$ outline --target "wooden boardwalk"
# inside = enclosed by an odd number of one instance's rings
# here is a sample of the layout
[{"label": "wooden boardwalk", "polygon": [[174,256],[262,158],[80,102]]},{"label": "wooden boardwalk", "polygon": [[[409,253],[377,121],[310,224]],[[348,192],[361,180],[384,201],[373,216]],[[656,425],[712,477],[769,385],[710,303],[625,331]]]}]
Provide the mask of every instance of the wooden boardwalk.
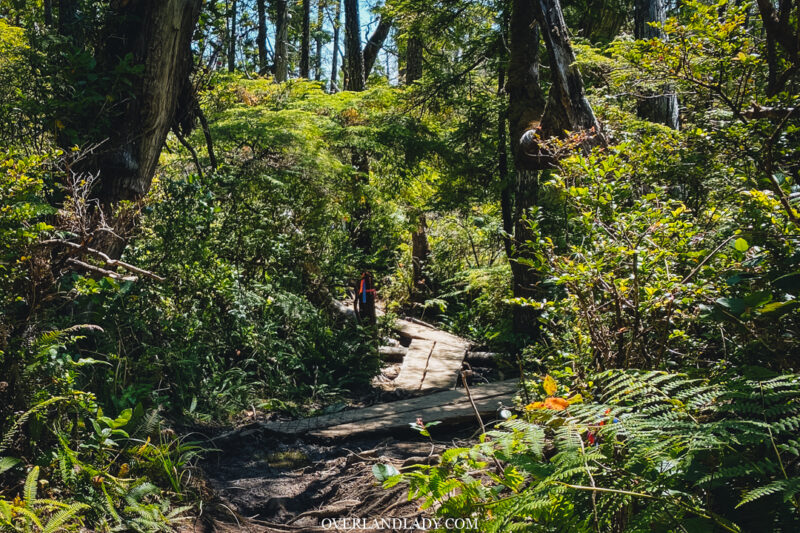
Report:
[{"label": "wooden boardwalk", "polygon": [[396,320],[396,328],[402,336],[412,339],[406,355],[405,354],[399,376],[394,380],[394,388],[407,391],[428,391],[454,388],[470,343],[464,339],[437,329],[406,320]]},{"label": "wooden boardwalk", "polygon": [[[397,378],[392,383],[384,386],[390,389],[422,394],[413,398],[309,418],[279,422],[265,422],[251,425],[218,437],[222,439],[232,436],[264,430],[289,435],[305,435],[332,439],[374,432],[413,432],[409,425],[419,418],[426,422],[439,421],[452,423],[475,418],[475,408],[483,416],[492,419],[500,404],[510,406],[517,389],[517,379],[471,387],[473,406],[464,389],[455,389],[465,356],[470,346],[467,340],[417,321],[399,319],[394,326],[401,336],[411,340]],[[334,305],[343,312],[348,310],[343,303],[338,302]]]},{"label": "wooden boardwalk", "polygon": [[[424,396],[326,415],[282,422],[271,422],[259,423],[257,428],[249,427],[248,430],[261,429],[289,435],[306,435],[333,439],[367,433],[413,431],[408,425],[420,417],[426,422],[438,421],[451,422],[463,421],[475,417],[474,410],[464,389],[458,389],[434,393]],[[509,407],[517,390],[517,380],[504,381],[471,387],[472,397],[476,407],[484,418],[491,419],[501,403]]]}]

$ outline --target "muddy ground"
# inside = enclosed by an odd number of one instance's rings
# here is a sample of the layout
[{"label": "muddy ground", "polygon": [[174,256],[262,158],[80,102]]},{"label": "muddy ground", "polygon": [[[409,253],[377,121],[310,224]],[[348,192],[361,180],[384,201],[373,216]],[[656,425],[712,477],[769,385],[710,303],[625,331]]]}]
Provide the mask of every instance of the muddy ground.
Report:
[{"label": "muddy ground", "polygon": [[[419,511],[419,501],[409,501],[407,486],[401,485],[388,490],[382,488],[372,472],[373,464],[392,464],[400,471],[416,464],[436,464],[440,453],[448,447],[467,445],[477,434],[477,424],[468,426],[436,426],[437,434],[448,437],[450,441],[433,443],[410,429],[401,435],[376,435],[332,442],[323,442],[266,433],[255,428],[243,430],[215,443],[220,451],[209,455],[200,466],[213,497],[206,516],[194,524],[194,531],[307,532],[316,531],[347,531],[331,527],[331,519],[356,518],[365,519],[404,518],[411,524],[416,519],[430,516],[430,511]],[[357,528],[358,531],[393,531],[384,528],[376,530]]]}]

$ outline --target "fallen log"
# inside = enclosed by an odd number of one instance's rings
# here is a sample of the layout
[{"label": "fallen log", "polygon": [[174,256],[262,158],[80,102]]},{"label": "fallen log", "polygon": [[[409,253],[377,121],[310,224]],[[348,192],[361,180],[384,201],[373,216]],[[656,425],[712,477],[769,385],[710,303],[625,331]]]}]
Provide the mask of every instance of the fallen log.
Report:
[{"label": "fallen log", "polygon": [[467,353],[465,360],[473,366],[490,367],[495,367],[500,354],[493,352],[485,352],[471,351]]},{"label": "fallen log", "polygon": [[355,311],[352,307],[345,304],[345,303],[338,300],[332,299],[330,302],[330,306],[332,310],[340,315],[346,320],[353,321],[357,321],[357,317]]},{"label": "fallen log", "polygon": [[402,362],[408,350],[408,348],[401,346],[380,346],[378,350],[382,360],[395,363]]}]

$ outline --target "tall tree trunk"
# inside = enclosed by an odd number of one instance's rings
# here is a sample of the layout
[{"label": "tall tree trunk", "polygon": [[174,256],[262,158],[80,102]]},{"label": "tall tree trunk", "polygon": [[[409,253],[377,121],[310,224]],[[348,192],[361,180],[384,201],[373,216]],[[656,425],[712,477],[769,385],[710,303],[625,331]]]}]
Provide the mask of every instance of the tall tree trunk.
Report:
[{"label": "tall tree trunk", "polygon": [[418,35],[413,35],[408,38],[406,46],[405,80],[407,85],[411,84],[422,77],[423,71],[423,45],[422,40]]},{"label": "tall tree trunk", "polygon": [[545,99],[540,84],[539,70],[540,66],[539,53],[540,32],[535,16],[534,4],[527,0],[513,0],[510,24],[510,54],[508,70],[508,78],[505,89],[509,96],[509,106],[508,115],[512,152],[515,159],[515,166],[520,167],[524,161],[523,154],[519,152],[518,145],[525,132],[538,126],[541,120],[545,107]]},{"label": "tall tree trunk", "polygon": [[360,37],[360,21],[358,0],[344,0],[345,12],[345,56],[346,62],[345,66],[346,72],[345,89],[352,91],[362,91],[365,87],[364,65]]},{"label": "tall tree trunk", "polygon": [[334,29],[333,36],[333,52],[331,73],[330,86],[330,92],[334,93],[338,91],[338,60],[340,53],[340,43],[341,9],[341,4],[342,0],[334,0],[336,3],[333,25]]},{"label": "tall tree trunk", "polygon": [[586,38],[594,42],[601,41],[611,41],[617,36],[628,15],[629,3],[609,0],[589,0],[588,4],[578,24],[581,30],[581,35]]},{"label": "tall tree trunk", "polygon": [[301,51],[300,62],[300,77],[306,79],[310,79],[310,4],[311,0],[303,0],[302,3],[303,14],[302,25]]},{"label": "tall tree trunk", "polygon": [[391,18],[382,15],[378,25],[366,44],[363,51],[363,60],[364,76],[365,80],[369,77],[379,52],[383,45],[390,31],[392,23]]},{"label": "tall tree trunk", "polygon": [[[513,239],[512,188],[509,177],[508,154],[508,109],[504,108],[498,114],[497,132],[498,144],[498,175],[501,185],[501,195],[500,199],[504,249],[507,257],[510,261],[513,253]],[[502,64],[498,70],[498,81],[497,94],[500,101],[505,100],[506,90],[505,68]]]},{"label": "tall tree trunk", "polygon": [[43,9],[44,7],[44,23],[46,27],[52,27],[53,22],[52,13],[52,0],[44,0]]},{"label": "tall tree trunk", "polygon": [[[677,97],[671,84],[664,84],[657,93],[647,93],[637,100],[637,114],[640,118],[654,122],[664,124],[673,129],[679,129],[679,113]],[[665,0],[634,0],[634,34],[636,39],[664,39],[665,35],[659,27],[653,27],[649,23],[663,24],[666,20]]]},{"label": "tall tree trunk", "polygon": [[257,0],[257,22],[258,26],[257,33],[258,61],[259,74],[264,75],[268,69],[267,58],[267,25],[266,2],[265,0]]},{"label": "tall tree trunk", "polygon": [[547,139],[554,137],[563,137],[567,131],[574,132],[585,131],[591,134],[581,143],[585,148],[603,143],[604,139],[600,133],[600,126],[586,97],[583,83],[569,39],[568,32],[558,0],[534,0],[534,13],[547,48],[549,59],[552,84],[548,96],[541,122],[538,128],[527,130],[523,135],[517,148],[525,159],[525,167],[531,170],[552,168],[555,164],[555,155],[547,144]]},{"label": "tall tree trunk", "polygon": [[[510,205],[502,206],[508,219],[504,221],[513,237],[506,247],[512,273],[512,292],[515,298],[537,298],[540,294],[539,288],[540,274],[528,264],[531,257],[524,244],[534,238],[524,218],[530,208],[537,204],[538,192],[538,171],[536,165],[531,166],[529,160],[520,148],[520,142],[525,132],[538,126],[545,108],[545,101],[539,78],[539,31],[533,3],[528,0],[513,0],[510,27],[510,54],[507,80],[505,89],[509,96],[508,120],[516,177],[513,189],[513,212]],[[515,304],[512,309],[514,333],[534,338],[538,331],[538,311],[531,306]]]},{"label": "tall tree trunk", "polygon": [[323,0],[317,0],[317,15],[315,29],[315,75],[314,77],[315,81],[320,81],[322,77],[322,46],[323,24],[323,19],[324,5]]},{"label": "tall tree trunk", "polygon": [[276,14],[276,19],[275,24],[276,28],[275,45],[275,79],[278,83],[287,81],[288,77],[288,4],[287,0],[275,0]]},{"label": "tall tree trunk", "polygon": [[101,200],[107,205],[123,200],[139,200],[149,190],[161,150],[169,131],[188,109],[192,100],[189,76],[192,66],[191,42],[203,0],[143,0],[136,2],[123,3],[115,9],[105,30],[117,39],[106,39],[106,47],[98,53],[98,66],[110,73],[127,54],[132,54],[134,64],[142,65],[143,69],[131,88],[131,97],[121,115],[113,124],[98,164],[101,182]]},{"label": "tall tree trunk", "polygon": [[[354,246],[362,252],[363,262],[361,270],[369,269],[369,263],[372,250],[372,237],[368,227],[368,223],[371,217],[371,204],[368,197],[369,174],[370,168],[368,155],[364,149],[353,147],[351,155],[351,160],[355,171],[353,177],[353,190],[354,198],[359,199],[353,212],[351,236]],[[364,65],[360,42],[360,25],[358,0],[344,0],[345,12],[345,40],[346,70],[345,89],[351,91],[361,91],[365,90]]]},{"label": "tall tree trunk", "polygon": [[[411,295],[412,299],[420,299],[431,286],[425,278],[425,269],[430,251],[427,235],[427,223],[425,214],[421,212],[416,229],[412,234],[412,261],[413,265]],[[422,44],[420,39],[416,37],[409,37],[406,49],[406,61],[405,84],[410,85],[422,76]],[[407,154],[406,159],[410,159],[411,154]]]},{"label": "tall tree trunk", "polygon": [[81,46],[80,31],[78,23],[78,0],[59,0],[58,19],[58,30],[61,35],[69,38],[75,46]]},{"label": "tall tree trunk", "polygon": [[231,74],[235,71],[236,61],[237,21],[237,11],[238,5],[237,0],[232,0],[229,13],[229,20],[230,28],[228,38],[228,70]]},{"label": "tall tree trunk", "polygon": [[412,234],[412,277],[413,285],[411,289],[411,295],[412,299],[422,296],[431,289],[429,282],[426,278],[426,268],[429,260],[430,250],[427,235],[427,222],[425,214],[423,212],[418,216],[417,227]]},{"label": "tall tree trunk", "polygon": [[[756,0],[761,17],[767,42],[768,80],[767,96],[774,96],[783,90],[789,80],[800,68],[800,24],[796,23],[800,15],[800,3],[790,0],[779,0],[777,11],[772,0]],[[788,68],[784,70],[782,61],[778,61],[778,45],[783,53],[783,57],[788,63]],[[799,11],[792,17],[792,9]]]}]

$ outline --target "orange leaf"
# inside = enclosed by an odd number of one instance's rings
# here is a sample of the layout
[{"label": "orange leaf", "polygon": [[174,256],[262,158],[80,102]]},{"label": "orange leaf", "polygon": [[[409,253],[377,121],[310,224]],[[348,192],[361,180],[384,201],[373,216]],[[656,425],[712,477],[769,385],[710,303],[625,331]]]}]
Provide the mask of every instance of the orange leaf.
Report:
[{"label": "orange leaf", "polygon": [[549,397],[545,399],[544,406],[545,408],[559,411],[564,410],[568,407],[569,403],[566,399],[562,398],[554,397]]}]

